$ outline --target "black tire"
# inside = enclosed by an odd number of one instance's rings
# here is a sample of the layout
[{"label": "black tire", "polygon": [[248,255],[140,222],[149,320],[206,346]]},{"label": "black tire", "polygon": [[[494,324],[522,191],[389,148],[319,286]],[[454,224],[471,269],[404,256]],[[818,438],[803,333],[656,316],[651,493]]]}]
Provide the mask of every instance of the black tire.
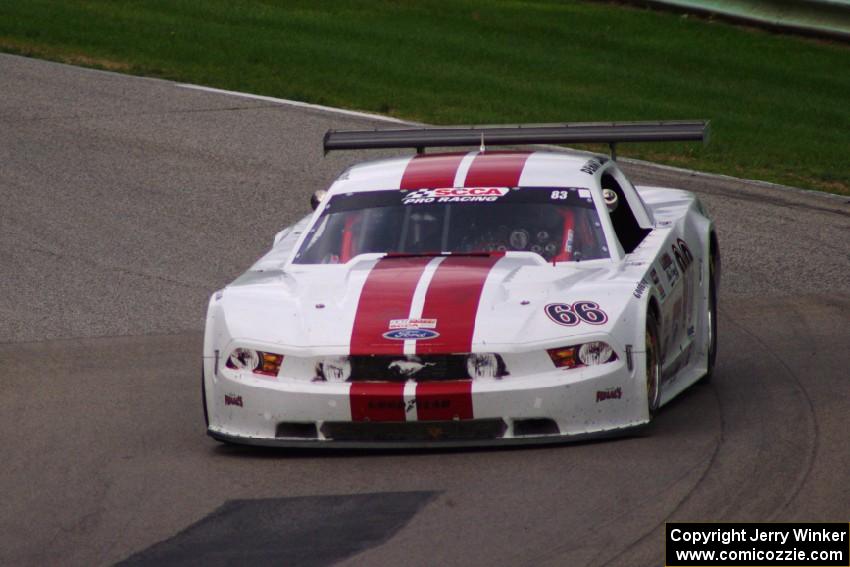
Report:
[{"label": "black tire", "polygon": [[648,311],[646,319],[645,347],[646,357],[646,365],[645,372],[647,399],[647,406],[650,419],[656,414],[660,406],[661,392],[661,369],[662,361],[658,327],[658,321],[653,311]]},{"label": "black tire", "polygon": [[708,321],[709,343],[707,361],[707,371],[702,380],[703,383],[710,383],[715,366],[717,354],[718,331],[717,294],[717,274],[715,257],[713,254],[709,262],[709,293],[707,313]]},{"label": "black tire", "polygon": [[209,420],[207,406],[206,402],[205,387],[205,379],[204,375],[203,364],[202,363],[201,382],[201,400],[203,408],[205,422],[205,426],[209,429]]}]

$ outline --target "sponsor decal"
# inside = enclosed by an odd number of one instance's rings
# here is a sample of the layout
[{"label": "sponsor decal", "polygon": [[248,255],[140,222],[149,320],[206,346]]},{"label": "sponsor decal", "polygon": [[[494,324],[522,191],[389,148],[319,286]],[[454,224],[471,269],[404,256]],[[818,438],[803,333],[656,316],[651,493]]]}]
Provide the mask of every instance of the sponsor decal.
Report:
[{"label": "sponsor decal", "polygon": [[412,319],[395,319],[389,321],[389,330],[400,329],[435,329],[437,324],[437,319],[410,318]]},{"label": "sponsor decal", "polygon": [[642,297],[648,286],[648,282],[644,279],[641,279],[634,291],[633,296],[638,299]]},{"label": "sponsor decal", "polygon": [[472,380],[440,382],[425,382],[417,384],[414,400],[405,401],[404,396],[405,383],[357,382],[352,384],[350,392],[351,415],[353,421],[392,421],[401,422],[413,420],[435,421],[473,418],[472,395]]},{"label": "sponsor decal", "polygon": [[580,169],[580,171],[588,174],[592,175],[601,167],[602,163],[596,158],[592,158],[585,163]]},{"label": "sponsor decal", "polygon": [[405,421],[404,383],[364,382],[353,382],[349,391],[349,397],[352,421]]},{"label": "sponsor decal", "polygon": [[243,401],[241,396],[233,394],[226,394],[224,397],[225,406],[233,405],[234,406],[243,407]]},{"label": "sponsor decal", "polygon": [[660,279],[655,268],[651,268],[650,276],[652,280],[655,285],[659,285],[660,283]]},{"label": "sponsor decal", "polygon": [[422,382],[417,384],[415,397],[417,419],[424,421],[434,421],[462,419],[473,419],[472,388],[472,380],[463,381],[431,382]]},{"label": "sponsor decal", "polygon": [[676,243],[672,245],[672,250],[677,263],[683,272],[689,268],[693,262],[693,256],[685,241],[679,238]]},{"label": "sponsor decal", "polygon": [[574,326],[582,322],[594,325],[600,325],[605,324],[608,320],[607,314],[601,309],[597,303],[590,301],[578,301],[571,304],[565,303],[555,303],[549,304],[544,307],[547,316],[554,322],[560,325],[569,326]]},{"label": "sponsor decal", "polygon": [[615,388],[610,388],[605,390],[601,390],[596,392],[596,403],[608,400],[615,399],[622,399],[622,390],[620,386]]},{"label": "sponsor decal", "polygon": [[438,332],[428,329],[411,328],[409,329],[399,329],[388,331],[382,335],[385,339],[394,340],[429,340],[440,336]]},{"label": "sponsor decal", "polygon": [[395,400],[379,399],[377,400],[371,400],[367,401],[367,407],[372,410],[385,410],[389,409],[394,410],[400,409],[405,407],[404,400]]},{"label": "sponsor decal", "polygon": [[661,265],[666,275],[671,288],[675,286],[679,278],[679,271],[668,253],[664,253],[661,258]]},{"label": "sponsor decal", "polygon": [[411,413],[414,409],[431,410],[446,410],[450,408],[451,404],[451,400],[446,398],[440,399],[425,399],[421,400],[415,399],[408,401],[405,408],[405,413]]},{"label": "sponsor decal", "polygon": [[492,202],[507,194],[510,190],[505,187],[462,187],[458,188],[419,189],[406,194],[403,198],[401,203],[405,204],[446,203],[457,202]]}]

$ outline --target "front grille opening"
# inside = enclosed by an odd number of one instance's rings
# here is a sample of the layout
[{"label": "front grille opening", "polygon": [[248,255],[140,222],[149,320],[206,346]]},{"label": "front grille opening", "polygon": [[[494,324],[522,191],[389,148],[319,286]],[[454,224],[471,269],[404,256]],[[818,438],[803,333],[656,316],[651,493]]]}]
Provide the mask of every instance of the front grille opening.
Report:
[{"label": "front grille opening", "polygon": [[[371,381],[405,382],[412,379],[418,382],[425,381],[454,381],[475,378],[468,373],[467,364],[468,354],[437,354],[435,355],[358,355],[350,356],[351,371],[350,382]],[[500,378],[509,374],[501,357],[496,355],[498,366],[496,377]],[[320,367],[316,372],[321,376]]]},{"label": "front grille opening", "polygon": [[514,436],[529,436],[556,435],[560,434],[560,430],[556,422],[549,418],[535,418],[531,419],[518,419],[514,421]]},{"label": "front grille opening", "polygon": [[318,431],[315,423],[311,422],[281,422],[277,424],[276,433],[276,438],[318,439]]},{"label": "front grille opening", "polygon": [[416,357],[412,360],[408,360],[403,356],[369,355],[350,356],[350,362],[352,371],[350,381],[393,381],[404,382],[411,378],[418,381],[459,380],[469,379],[466,368],[466,355],[450,355],[427,355]]},{"label": "front grille opening", "polygon": [[497,439],[503,437],[507,429],[507,425],[501,418],[488,419],[439,421],[394,422],[324,422],[321,427],[321,432],[326,438],[338,441],[354,441],[365,442],[374,441],[397,442],[412,442],[469,441]]}]

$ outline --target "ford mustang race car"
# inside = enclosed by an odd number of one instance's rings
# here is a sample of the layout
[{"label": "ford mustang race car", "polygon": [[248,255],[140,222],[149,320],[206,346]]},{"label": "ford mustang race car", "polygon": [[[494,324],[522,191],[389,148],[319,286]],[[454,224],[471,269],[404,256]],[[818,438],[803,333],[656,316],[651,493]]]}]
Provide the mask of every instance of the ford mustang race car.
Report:
[{"label": "ford mustang race car", "polygon": [[[208,306],[203,352],[203,402],[209,435],[224,442],[284,446],[386,447],[537,443],[615,434],[648,423],[655,412],[687,387],[712,373],[717,349],[717,298],[721,259],[713,224],[694,194],[677,189],[632,186],[611,157],[555,151],[490,151],[487,146],[549,143],[602,142],[613,144],[631,141],[701,140],[708,129],[705,121],[328,132],[324,149],[417,148],[416,155],[354,165],[313,201],[314,213],[276,235],[273,248],[233,283],[213,295]],[[477,150],[454,153],[424,153],[426,147],[474,146]]]}]

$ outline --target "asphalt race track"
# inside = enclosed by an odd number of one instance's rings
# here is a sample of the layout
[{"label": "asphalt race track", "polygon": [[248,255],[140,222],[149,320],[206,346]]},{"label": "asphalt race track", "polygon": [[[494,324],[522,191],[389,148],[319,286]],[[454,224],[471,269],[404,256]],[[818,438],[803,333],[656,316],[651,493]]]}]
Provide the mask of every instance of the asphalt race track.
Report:
[{"label": "asphalt race track", "polygon": [[850,206],[847,199],[637,165],[626,166],[634,181],[696,190],[717,222],[723,257],[719,365],[713,383],[695,387],[666,408],[640,437],[539,448],[428,452],[339,453],[275,451],[224,446],[206,437],[198,391],[203,318],[208,296],[236,277],[270,246],[274,232],[306,214],[311,191],[327,185],[346,165],[378,154],[340,153],[322,157],[321,139],[326,129],[371,126],[367,119],[182,88],[174,83],[128,77],[0,54],[0,487],[0,565],[64,565],[204,563],[391,565],[661,565],[665,521],[847,521],[850,412]]}]

